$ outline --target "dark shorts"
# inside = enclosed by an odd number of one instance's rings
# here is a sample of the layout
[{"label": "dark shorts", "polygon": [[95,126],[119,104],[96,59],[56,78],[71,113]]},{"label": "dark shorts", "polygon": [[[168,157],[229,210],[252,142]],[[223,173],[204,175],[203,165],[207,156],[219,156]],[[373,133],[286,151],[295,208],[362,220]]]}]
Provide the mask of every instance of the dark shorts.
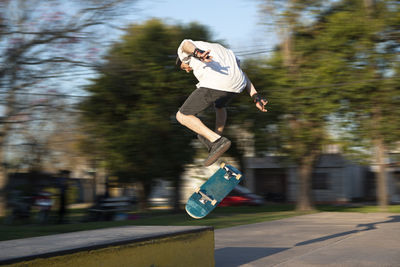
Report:
[{"label": "dark shorts", "polygon": [[224,108],[228,103],[234,96],[239,95],[236,93],[222,91],[201,87],[193,91],[191,94],[186,100],[179,110],[182,114],[187,115],[196,115],[202,111],[206,109],[212,104],[214,103],[215,108]]}]

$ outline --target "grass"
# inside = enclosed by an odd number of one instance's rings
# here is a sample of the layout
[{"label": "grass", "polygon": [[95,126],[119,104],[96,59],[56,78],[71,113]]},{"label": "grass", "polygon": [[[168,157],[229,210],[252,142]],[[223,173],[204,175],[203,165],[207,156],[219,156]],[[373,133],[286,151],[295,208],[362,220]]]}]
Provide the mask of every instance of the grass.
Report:
[{"label": "grass", "polygon": [[[379,208],[375,206],[345,207],[343,206],[317,206],[316,210],[308,212],[299,212],[295,210],[293,205],[268,205],[259,207],[219,207],[204,219],[198,220],[193,219],[184,212],[173,214],[167,211],[153,211],[145,213],[132,213],[135,219],[119,221],[111,221],[81,222],[85,214],[85,210],[71,210],[68,216],[70,223],[66,224],[54,224],[42,225],[34,224],[8,225],[0,224],[0,240],[7,240],[47,235],[70,232],[88,230],[131,225],[150,225],[154,226],[159,225],[190,226],[212,226],[217,229],[241,225],[281,219],[323,211],[330,212],[379,212]],[[387,207],[389,212],[400,213],[400,205]]]},{"label": "grass", "polygon": [[[321,206],[317,206],[317,207],[319,211],[334,212],[354,212],[367,213],[382,212],[382,211],[379,206],[369,206],[371,205],[363,206],[335,206],[331,206],[323,205]],[[400,205],[390,205],[389,207],[388,205],[386,212],[393,213],[400,213]]]}]

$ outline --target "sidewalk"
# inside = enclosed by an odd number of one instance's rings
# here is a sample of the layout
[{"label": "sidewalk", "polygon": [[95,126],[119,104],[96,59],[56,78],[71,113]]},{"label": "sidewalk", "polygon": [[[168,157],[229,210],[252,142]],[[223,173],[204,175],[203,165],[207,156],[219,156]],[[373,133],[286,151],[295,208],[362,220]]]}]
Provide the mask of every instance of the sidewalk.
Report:
[{"label": "sidewalk", "polygon": [[271,266],[392,266],[400,266],[400,214],[378,213],[348,213],[325,212],[321,213],[301,216],[275,221],[215,230],[215,267],[252,266],[260,267]]}]

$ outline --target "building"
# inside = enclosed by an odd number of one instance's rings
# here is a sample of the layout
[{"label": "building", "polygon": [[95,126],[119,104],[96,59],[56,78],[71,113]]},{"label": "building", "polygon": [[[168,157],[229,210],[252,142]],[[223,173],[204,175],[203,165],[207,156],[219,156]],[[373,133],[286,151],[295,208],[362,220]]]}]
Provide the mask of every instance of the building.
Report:
[{"label": "building", "polygon": [[[370,167],[357,164],[345,158],[340,153],[333,153],[329,154],[323,154],[317,162],[313,171],[312,178],[312,198],[317,203],[345,203],[353,201],[369,201],[375,199],[375,176]],[[296,198],[298,181],[297,176],[296,166],[292,165],[287,165],[283,157],[266,156],[261,158],[253,157],[246,158],[245,185],[256,194],[264,196],[267,201],[281,202],[295,202]],[[389,184],[393,183],[391,178]],[[394,194],[392,198],[396,198]]]}]

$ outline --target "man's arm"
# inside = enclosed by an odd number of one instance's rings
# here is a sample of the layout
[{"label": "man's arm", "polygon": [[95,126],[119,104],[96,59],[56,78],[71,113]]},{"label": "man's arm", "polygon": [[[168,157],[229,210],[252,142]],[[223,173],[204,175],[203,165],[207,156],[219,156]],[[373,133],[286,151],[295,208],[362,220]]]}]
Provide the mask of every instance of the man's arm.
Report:
[{"label": "man's arm", "polygon": [[194,51],[196,47],[191,41],[184,41],[183,45],[182,46],[183,53],[184,52],[188,54],[193,54]]},{"label": "man's arm", "polygon": [[185,41],[182,46],[182,51],[186,53],[194,56],[202,61],[207,62],[211,62],[213,57],[209,56],[210,50],[204,51],[198,48],[190,41]]},{"label": "man's arm", "polygon": [[265,109],[265,105],[269,102],[267,100],[260,95],[258,93],[254,86],[246,74],[245,75],[247,82],[246,89],[250,96],[251,97],[252,97],[254,102],[259,110],[263,112],[267,112],[267,109]]}]

